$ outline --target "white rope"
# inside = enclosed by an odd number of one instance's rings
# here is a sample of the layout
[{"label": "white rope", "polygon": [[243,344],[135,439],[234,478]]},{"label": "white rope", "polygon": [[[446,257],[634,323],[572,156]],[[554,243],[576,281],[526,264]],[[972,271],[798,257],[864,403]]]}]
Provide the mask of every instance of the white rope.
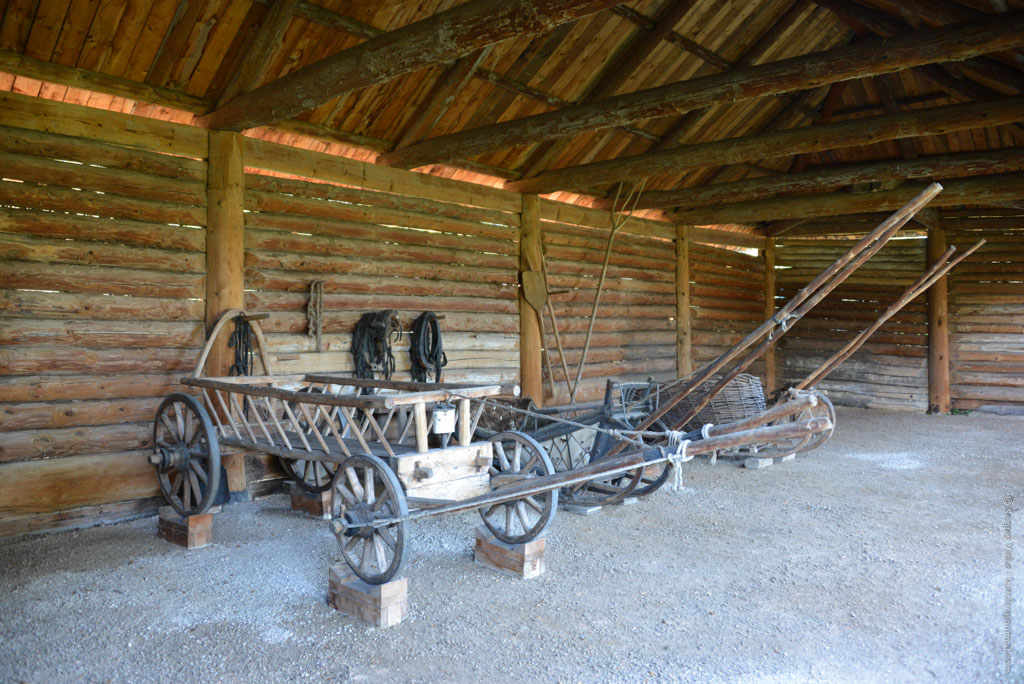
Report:
[{"label": "white rope", "polygon": [[668,460],[669,466],[673,470],[672,480],[673,482],[671,490],[676,493],[681,490],[683,480],[681,464],[692,460],[693,456],[687,454],[687,449],[691,442],[690,440],[684,438],[686,433],[679,431],[667,431],[667,435],[669,448],[675,448],[674,452],[664,454]]}]

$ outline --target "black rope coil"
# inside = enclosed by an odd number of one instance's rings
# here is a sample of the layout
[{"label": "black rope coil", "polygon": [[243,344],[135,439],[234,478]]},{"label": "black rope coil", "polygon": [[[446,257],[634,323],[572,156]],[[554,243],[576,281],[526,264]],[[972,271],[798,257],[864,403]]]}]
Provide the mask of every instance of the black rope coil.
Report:
[{"label": "black rope coil", "polygon": [[436,315],[432,312],[426,311],[415,320],[411,334],[410,353],[412,363],[411,368],[411,375],[416,382],[426,382],[429,375],[434,374],[435,378],[434,382],[440,382],[443,368],[448,362],[443,346],[439,324]]},{"label": "black rope coil", "polygon": [[380,378],[387,380],[391,378],[395,369],[395,361],[392,349],[392,340],[399,340],[401,336],[401,328],[397,312],[392,309],[362,314],[353,332],[352,345],[352,353],[354,357],[355,378],[375,379],[375,373],[380,373]]},{"label": "black rope coil", "polygon": [[235,328],[228,341],[229,347],[234,348],[234,362],[229,371],[230,376],[247,376],[252,375],[253,363],[253,333],[251,325],[242,313],[235,317]]}]

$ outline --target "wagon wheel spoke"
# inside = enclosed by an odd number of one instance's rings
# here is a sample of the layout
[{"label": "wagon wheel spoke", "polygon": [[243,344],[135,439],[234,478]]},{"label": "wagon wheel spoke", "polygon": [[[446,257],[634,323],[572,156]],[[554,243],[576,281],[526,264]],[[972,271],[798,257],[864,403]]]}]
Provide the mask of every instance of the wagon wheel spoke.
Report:
[{"label": "wagon wheel spoke", "polygon": [[344,482],[340,482],[336,487],[335,485],[334,491],[341,496],[345,504],[349,506],[353,506],[357,503],[357,499],[352,492],[351,493]]},{"label": "wagon wheel spoke", "polygon": [[528,519],[524,504],[518,500],[514,505],[515,511],[524,531],[528,531],[532,526]]},{"label": "wagon wheel spoke", "polygon": [[377,532],[382,540],[390,547],[392,551],[395,551],[397,547],[397,542],[387,527],[382,527],[377,529]]},{"label": "wagon wheel spoke", "polygon": [[538,513],[543,513],[543,507],[531,496],[526,496],[523,500],[528,506]]},{"label": "wagon wheel spoke", "polygon": [[519,472],[522,470],[521,465],[521,461],[522,445],[518,440],[515,444],[513,458],[512,466],[511,470],[514,472]]},{"label": "wagon wheel spoke", "polygon": [[360,541],[361,537],[352,537],[350,541],[346,544],[344,548],[343,547],[344,552],[349,553],[353,550],[357,543]]},{"label": "wagon wheel spoke", "polygon": [[386,567],[386,555],[384,545],[380,537],[379,533],[375,530],[372,537],[372,543],[374,555],[376,560],[378,569],[380,570]]},{"label": "wagon wheel spoke", "polygon": [[208,484],[208,476],[198,462],[192,461],[189,466],[193,472],[204,484]]},{"label": "wagon wheel spoke", "polygon": [[372,545],[367,538],[363,538],[363,543],[360,564],[362,568],[369,571],[372,553]]},{"label": "wagon wheel spoke", "polygon": [[362,500],[364,496],[364,491],[362,485],[360,484],[358,476],[354,468],[352,466],[345,468],[345,472],[352,490],[355,494],[358,500]]},{"label": "wagon wheel spoke", "polygon": [[175,425],[171,421],[169,417],[165,414],[161,414],[160,419],[168,433],[169,437],[176,442],[178,437]]},{"label": "wagon wheel spoke", "polygon": [[506,533],[510,533],[512,527],[513,513],[513,506],[510,504],[505,504],[505,529]]},{"label": "wagon wheel spoke", "polygon": [[506,471],[511,470],[511,465],[505,453],[503,445],[499,442],[494,442],[494,447],[498,453],[498,457],[501,470]]},{"label": "wagon wheel spoke", "polygon": [[375,500],[374,473],[372,469],[366,468],[363,473],[364,479],[365,502],[369,504],[373,504]]},{"label": "wagon wheel spoke", "polygon": [[177,428],[176,436],[180,439],[184,440],[185,434],[185,428],[184,421],[181,415],[178,402],[173,402],[172,407]]}]

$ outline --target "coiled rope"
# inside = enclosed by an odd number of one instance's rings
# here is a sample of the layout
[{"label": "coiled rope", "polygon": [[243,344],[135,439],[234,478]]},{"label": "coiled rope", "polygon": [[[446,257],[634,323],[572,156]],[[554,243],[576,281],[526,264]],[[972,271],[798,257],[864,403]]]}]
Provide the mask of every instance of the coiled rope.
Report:
[{"label": "coiled rope", "polygon": [[430,311],[425,311],[415,321],[412,329],[410,346],[411,366],[411,375],[416,382],[426,382],[428,375],[435,374],[435,382],[441,382],[442,368],[447,365],[447,357],[443,350],[443,346],[439,324],[436,315]]},{"label": "coiled rope", "polygon": [[392,309],[362,314],[353,332],[352,347],[356,378],[375,379],[375,373],[380,373],[380,379],[391,379],[395,369],[395,360],[392,350],[392,341],[398,341],[401,337],[401,328],[397,312]]}]

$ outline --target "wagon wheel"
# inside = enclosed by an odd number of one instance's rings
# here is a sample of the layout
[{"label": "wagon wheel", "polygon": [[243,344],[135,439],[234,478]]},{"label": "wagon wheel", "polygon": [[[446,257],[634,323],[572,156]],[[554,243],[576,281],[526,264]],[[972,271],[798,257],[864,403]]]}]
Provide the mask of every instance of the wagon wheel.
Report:
[{"label": "wagon wheel", "polygon": [[[527,543],[542,534],[549,524],[557,507],[558,493],[557,488],[541,493],[479,509],[485,525],[500,541],[511,544]],[[523,481],[535,476],[552,475],[555,471],[546,450],[530,436],[519,432],[501,432],[489,438],[493,445],[493,459],[490,475],[519,475]]]},{"label": "wagon wheel", "polygon": [[[338,467],[336,463],[312,460],[292,459],[279,456],[279,462],[286,475],[306,491],[313,493],[322,493],[329,490]],[[291,405],[293,412],[298,419],[299,426],[309,441],[313,441],[312,436],[315,430],[322,436],[330,436],[330,430],[327,423],[330,419],[323,411],[317,412],[317,405],[310,408],[315,418],[316,426],[310,426],[303,416],[302,412]],[[323,390],[319,388],[306,387],[299,391],[322,394]]]},{"label": "wagon wheel", "polygon": [[164,399],[158,410],[154,421],[153,438],[154,451],[148,459],[156,468],[161,490],[172,507],[183,516],[202,514],[209,509],[219,489],[220,477],[220,458],[219,445],[213,425],[206,411],[193,396],[176,393]]},{"label": "wagon wheel", "polygon": [[[567,487],[564,490],[569,499],[574,503],[585,505],[611,505],[620,503],[633,493],[641,483],[645,468],[636,469],[588,481]],[[607,427],[626,429],[631,429],[629,425],[616,418],[609,421],[613,424]],[[599,462],[601,457],[595,459],[591,456],[589,463]]]},{"label": "wagon wheel", "polygon": [[[641,497],[649,496],[660,489],[667,481],[671,471],[670,465],[666,460],[658,464],[645,467],[642,472],[640,480],[632,493],[634,496]],[[660,419],[653,424],[652,428],[655,430],[667,431],[667,427]]]},{"label": "wagon wheel", "polygon": [[[331,525],[346,563],[358,577],[371,584],[383,584],[392,579],[404,561],[408,510],[405,496],[395,473],[380,459],[371,455],[358,454],[347,458],[337,470],[331,483],[334,519]],[[383,524],[373,525],[375,521],[391,520]]]}]

